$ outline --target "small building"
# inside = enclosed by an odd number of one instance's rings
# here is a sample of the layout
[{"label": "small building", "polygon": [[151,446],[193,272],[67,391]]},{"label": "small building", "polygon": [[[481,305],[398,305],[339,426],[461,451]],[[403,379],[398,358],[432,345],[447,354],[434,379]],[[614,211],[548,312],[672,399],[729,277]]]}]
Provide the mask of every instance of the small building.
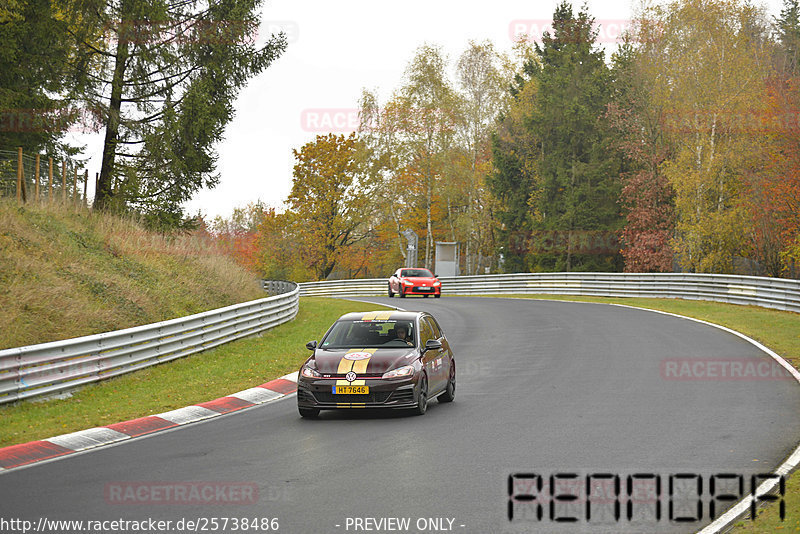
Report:
[{"label": "small building", "polygon": [[460,242],[436,242],[435,265],[434,271],[437,276],[441,277],[456,276],[460,275],[459,261],[460,257]]}]

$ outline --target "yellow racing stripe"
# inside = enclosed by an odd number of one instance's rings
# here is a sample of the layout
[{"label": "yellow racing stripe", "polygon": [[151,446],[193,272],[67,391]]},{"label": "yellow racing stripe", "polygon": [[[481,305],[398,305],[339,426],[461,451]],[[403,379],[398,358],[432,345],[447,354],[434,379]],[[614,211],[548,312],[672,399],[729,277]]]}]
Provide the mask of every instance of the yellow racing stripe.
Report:
[{"label": "yellow racing stripe", "polygon": [[[340,361],[337,371],[337,374],[346,374],[351,371],[355,372],[357,374],[361,374],[365,373],[371,357],[377,349],[375,348],[371,348],[367,349],[350,349],[347,354],[362,352],[370,354],[370,358],[366,358],[362,360],[349,360],[343,357]],[[365,380],[360,379],[350,382],[344,379],[336,379],[336,385],[351,385],[355,386],[362,385],[366,385]]]},{"label": "yellow racing stripe", "polygon": [[342,358],[339,363],[337,371],[337,374],[345,374],[352,370],[353,364],[356,363],[352,360]]}]

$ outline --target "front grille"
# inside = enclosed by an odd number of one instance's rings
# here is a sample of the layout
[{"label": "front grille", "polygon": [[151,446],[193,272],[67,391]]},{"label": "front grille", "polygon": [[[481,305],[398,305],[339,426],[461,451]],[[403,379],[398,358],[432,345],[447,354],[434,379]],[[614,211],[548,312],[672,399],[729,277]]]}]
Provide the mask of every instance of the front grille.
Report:
[{"label": "front grille", "polygon": [[312,393],[319,403],[366,403],[375,404],[384,403],[391,392],[376,392],[363,395],[334,394],[330,392],[319,391]]}]

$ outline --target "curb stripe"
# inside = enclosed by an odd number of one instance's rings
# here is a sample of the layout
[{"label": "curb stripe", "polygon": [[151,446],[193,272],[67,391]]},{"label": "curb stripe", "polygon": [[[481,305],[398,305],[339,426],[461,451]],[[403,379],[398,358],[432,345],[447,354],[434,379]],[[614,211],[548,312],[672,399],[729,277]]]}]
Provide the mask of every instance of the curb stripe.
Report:
[{"label": "curb stripe", "polygon": [[259,404],[283,396],[282,393],[261,387],[256,387],[246,390],[230,395],[230,397],[234,397],[254,404]]},{"label": "curb stripe", "polygon": [[48,459],[73,453],[74,451],[47,441],[35,441],[28,443],[6,447],[0,450],[0,464],[5,470]]},{"label": "curb stripe", "polygon": [[203,407],[197,406],[190,406],[166,412],[156,415],[158,417],[170,422],[180,425],[188,424],[212,417],[217,416],[218,413]]},{"label": "curb stripe", "polygon": [[210,401],[154,415],[53,437],[43,440],[0,448],[0,474],[28,465],[115,443],[215,417],[282,398],[296,391],[298,373],[294,372],[256,387]]},{"label": "curb stripe", "polygon": [[292,381],[285,378],[280,378],[263,384],[259,387],[274,391],[285,395],[291,393],[295,392],[297,388],[296,380]]},{"label": "curb stripe", "polygon": [[120,441],[129,438],[129,436],[113,429],[102,427],[98,427],[63,435],[49,438],[46,441],[65,448],[72,451],[79,451],[104,445]]},{"label": "curb stripe", "polygon": [[234,397],[223,397],[210,401],[197,404],[196,406],[204,407],[217,412],[221,414],[239,410],[247,407],[254,406],[254,403]]},{"label": "curb stripe", "polygon": [[178,425],[157,416],[148,416],[132,420],[108,425],[105,427],[117,431],[132,437],[138,436],[173,427]]}]

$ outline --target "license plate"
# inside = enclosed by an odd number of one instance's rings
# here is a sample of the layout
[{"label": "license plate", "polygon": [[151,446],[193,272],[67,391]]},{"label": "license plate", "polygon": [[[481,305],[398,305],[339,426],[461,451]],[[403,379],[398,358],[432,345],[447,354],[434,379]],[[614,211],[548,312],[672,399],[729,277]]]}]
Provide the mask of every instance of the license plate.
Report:
[{"label": "license plate", "polygon": [[360,386],[343,385],[339,386],[332,386],[332,394],[356,394],[361,395],[369,393],[369,386]]},{"label": "license plate", "polygon": [[434,288],[426,287],[418,287],[417,290],[420,291],[430,291]]}]

